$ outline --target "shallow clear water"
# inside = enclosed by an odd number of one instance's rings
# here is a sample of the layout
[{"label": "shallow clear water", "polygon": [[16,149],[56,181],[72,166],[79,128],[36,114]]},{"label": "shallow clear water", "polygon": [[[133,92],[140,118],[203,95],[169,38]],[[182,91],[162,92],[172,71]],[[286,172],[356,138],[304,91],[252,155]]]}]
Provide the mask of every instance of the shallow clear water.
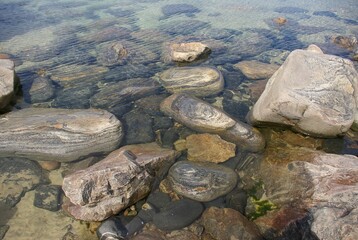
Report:
[{"label": "shallow clear water", "polygon": [[[227,84],[226,89],[232,91],[249,107],[255,102],[250,98],[247,87],[252,83],[241,76],[233,69],[233,65],[244,59],[258,59],[262,61],[270,61],[262,53],[272,50],[281,53],[299,48],[304,48],[313,43],[321,47],[324,52],[350,58],[352,53],[333,44],[329,39],[333,36],[358,36],[358,0],[304,0],[300,1],[290,0],[227,0],[223,1],[205,0],[188,1],[160,0],[105,0],[61,1],[43,0],[30,1],[20,0],[0,0],[0,53],[7,54],[15,61],[16,68],[22,87],[22,94],[14,108],[20,109],[34,106],[72,108],[87,108],[91,106],[89,100],[104,84],[140,77],[148,78],[176,64],[163,62],[164,43],[195,40],[209,43],[213,46],[211,55],[205,60],[191,65],[202,65],[215,66],[224,72],[225,79],[240,78],[234,85]],[[33,207],[34,191],[29,191],[16,206],[16,211],[6,215],[0,213],[0,225],[6,224],[10,226],[4,239],[59,239],[72,228],[81,233],[84,239],[97,239],[88,225],[73,220],[60,213],[55,213]],[[129,47],[133,55],[125,63],[112,66],[103,66],[98,58],[101,46],[113,41],[118,41]],[[33,80],[41,76],[45,76],[51,79],[55,87],[55,96],[48,101],[32,103],[29,91]],[[327,141],[326,146],[327,150],[357,154],[356,149],[344,148],[344,139]],[[194,10],[176,13],[172,11],[164,12],[165,6],[173,3],[190,4]],[[62,185],[61,169],[49,173],[52,183]],[[273,20],[278,17],[287,18],[287,24],[277,25]]]}]

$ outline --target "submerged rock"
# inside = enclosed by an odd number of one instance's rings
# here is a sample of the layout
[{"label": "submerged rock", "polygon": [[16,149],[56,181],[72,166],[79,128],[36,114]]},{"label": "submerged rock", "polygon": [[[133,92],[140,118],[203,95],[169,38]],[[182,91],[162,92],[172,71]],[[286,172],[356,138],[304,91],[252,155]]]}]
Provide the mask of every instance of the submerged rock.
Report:
[{"label": "submerged rock", "polygon": [[3,115],[0,119],[0,156],[14,156],[25,157],[34,160],[47,161],[70,162],[94,153],[103,152],[109,152],[117,148],[122,138],[122,129],[121,122],[112,115],[106,111],[93,109],[81,110],[56,109],[44,108],[29,108]]},{"label": "submerged rock", "polygon": [[54,212],[59,210],[61,206],[61,186],[55,185],[42,185],[38,187],[37,186],[35,193],[34,206],[51,211],[55,211]]},{"label": "submerged rock", "polygon": [[213,163],[205,162],[201,162],[179,161],[171,167],[168,174],[168,178],[174,191],[179,194],[194,200],[204,202],[208,202],[226,194],[232,190],[236,185],[238,177],[235,171],[230,168]]},{"label": "submerged rock", "polygon": [[169,45],[168,53],[164,53],[168,55],[169,56],[163,58],[167,58],[175,62],[192,62],[201,58],[209,55],[211,51],[211,49],[206,45],[200,42],[189,42],[185,43],[174,43]]},{"label": "submerged rock", "polygon": [[12,61],[8,59],[0,59],[0,110],[4,109],[10,102],[12,99],[15,93],[15,75],[14,66],[15,68],[13,61]]},{"label": "submerged rock", "polygon": [[295,50],[288,57],[285,62],[281,67],[269,80],[263,93],[252,109],[248,119],[254,124],[258,125],[262,123],[270,123],[287,125],[300,132],[314,136],[325,137],[333,137],[344,134],[351,126],[354,120],[354,116],[358,110],[358,74],[351,61],[336,56],[323,54],[312,50]]},{"label": "submerged rock", "polygon": [[159,178],[165,174],[165,169],[172,164],[176,156],[176,152],[172,150],[162,148],[153,142],[148,144],[130,145],[122,147],[108,155],[105,159],[86,169],[78,171],[66,176],[63,183],[63,189],[66,195],[71,201],[64,206],[65,210],[77,219],[89,221],[99,221],[103,220],[147,196],[151,190],[152,185],[156,177]]},{"label": "submerged rock", "polygon": [[194,6],[189,4],[169,4],[162,7],[162,13],[164,14],[165,18],[173,16],[173,15],[184,14],[190,17],[190,16],[194,16],[194,13],[200,12],[200,10]]},{"label": "submerged rock", "polygon": [[260,240],[264,239],[260,234],[259,230],[255,224],[250,221],[244,216],[239,212],[229,208],[224,208],[210,207],[204,211],[201,220],[206,232],[210,234],[214,239],[235,239],[256,240]]},{"label": "submerged rock", "polygon": [[14,207],[20,200],[26,192],[31,190],[41,183],[42,172],[40,166],[34,162],[27,159],[17,158],[0,158],[0,182],[1,186],[0,197],[0,204],[5,204],[9,206]]},{"label": "submerged rock", "polygon": [[29,91],[30,96],[31,100],[31,103],[35,103],[44,102],[50,99],[54,96],[55,93],[54,88],[50,79],[46,77],[37,77],[33,82]]},{"label": "submerged rock", "polygon": [[262,79],[269,78],[278,70],[279,66],[280,65],[263,63],[258,61],[252,60],[254,61],[242,61],[234,65],[234,69],[240,70],[247,78],[252,79]]},{"label": "submerged rock", "polygon": [[126,63],[128,56],[128,51],[121,43],[117,42],[116,43],[106,44],[99,47],[97,56],[97,62],[104,66],[111,66],[119,64],[123,64]]},{"label": "submerged rock", "polygon": [[222,91],[224,87],[224,80],[222,75],[220,71],[214,68],[208,67],[174,67],[176,68],[171,68],[159,74],[159,79],[160,83],[164,86],[166,90],[172,93],[187,93],[196,96],[207,96],[216,94]]},{"label": "submerged rock", "polygon": [[187,158],[191,161],[198,161],[219,163],[227,160],[230,158],[235,156],[235,151],[236,147],[235,144],[226,141],[220,138],[220,136],[211,134],[194,134],[196,135],[191,135],[186,138],[186,146],[188,154]]},{"label": "submerged rock", "polygon": [[236,121],[227,115],[222,111],[199,99],[183,94],[173,94],[173,95],[164,100],[161,104],[161,110],[167,115],[172,117],[177,121],[196,131],[217,134],[222,138],[227,141],[237,144],[238,148],[243,148],[252,151],[259,151],[263,150],[265,143],[264,139],[259,131],[244,123]]}]

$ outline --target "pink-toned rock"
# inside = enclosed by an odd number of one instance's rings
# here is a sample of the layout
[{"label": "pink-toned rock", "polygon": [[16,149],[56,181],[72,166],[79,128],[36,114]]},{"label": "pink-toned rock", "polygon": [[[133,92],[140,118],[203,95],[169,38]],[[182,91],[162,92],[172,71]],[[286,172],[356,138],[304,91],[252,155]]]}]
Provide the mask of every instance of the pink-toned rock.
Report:
[{"label": "pink-toned rock", "polygon": [[261,62],[254,60],[250,61],[242,61],[234,65],[234,69],[240,70],[247,78],[256,80],[257,79],[264,79],[269,78],[277,71],[280,66],[275,64],[269,64]]},{"label": "pink-toned rock", "polygon": [[0,59],[0,110],[4,109],[9,104],[12,99],[14,95],[15,87],[15,77],[14,62],[8,59]]},{"label": "pink-toned rock", "polygon": [[196,135],[191,135],[186,138],[186,145],[188,153],[188,160],[193,161],[202,161],[218,163],[226,161],[230,158],[235,156],[236,145],[221,139],[219,135],[209,134],[194,134]]},{"label": "pink-toned rock", "polygon": [[109,154],[105,159],[86,169],[75,172],[65,177],[63,183],[63,188],[64,192],[70,201],[63,208],[77,219],[89,221],[101,221],[118,212],[148,195],[155,177],[160,177],[165,173],[165,169],[171,165],[176,157],[176,152],[172,150],[161,148],[155,143],[150,143],[146,144],[132,145],[125,146]]},{"label": "pink-toned rock", "polygon": [[39,165],[45,170],[51,171],[57,169],[61,167],[61,163],[60,162],[52,161],[38,161]]}]

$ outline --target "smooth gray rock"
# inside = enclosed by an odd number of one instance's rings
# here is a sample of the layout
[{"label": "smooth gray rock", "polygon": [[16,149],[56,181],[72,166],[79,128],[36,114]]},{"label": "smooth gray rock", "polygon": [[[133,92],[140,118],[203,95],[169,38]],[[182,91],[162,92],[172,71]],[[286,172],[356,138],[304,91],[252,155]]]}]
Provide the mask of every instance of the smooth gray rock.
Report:
[{"label": "smooth gray rock", "polygon": [[236,185],[238,177],[235,171],[227,167],[216,164],[215,163],[203,162],[179,161],[171,167],[168,173],[168,178],[175,192],[186,197],[197,201],[206,202],[213,200],[230,192]]},{"label": "smooth gray rock", "polygon": [[207,57],[210,54],[211,50],[207,45],[200,42],[187,42],[183,43],[173,43],[169,45],[165,53],[164,54],[164,61],[185,62],[192,62],[201,58]]},{"label": "smooth gray rock", "polygon": [[173,94],[173,95],[164,100],[161,104],[161,111],[172,117],[177,121],[190,128],[196,131],[217,134],[222,138],[227,141],[237,144],[238,148],[243,148],[252,151],[261,151],[265,146],[265,140],[259,131],[244,123],[234,120],[222,111],[199,99],[185,94]]},{"label": "smooth gray rock", "polygon": [[15,76],[14,65],[13,61],[12,61],[8,59],[0,59],[0,110],[4,109],[10,102],[12,99],[14,95],[15,87]]},{"label": "smooth gray rock", "polygon": [[68,162],[83,158],[94,153],[105,152],[109,152],[117,148],[122,138],[122,126],[120,121],[107,111],[95,109],[79,110],[40,108],[29,108],[14,112],[1,116],[0,121],[0,156],[12,156],[25,157],[33,160],[46,161]]},{"label": "smooth gray rock", "polygon": [[125,133],[124,140],[125,144],[137,144],[142,143],[153,142],[155,139],[155,134],[152,128],[153,123],[153,119],[149,115],[142,112],[136,111],[131,111],[123,116],[123,122],[125,126]]},{"label": "smooth gray rock", "polygon": [[[27,159],[19,158],[0,158],[0,182],[1,186],[0,197],[0,204],[5,204],[9,206],[13,207],[19,202],[21,198],[26,192],[31,190],[41,183],[42,173],[41,167],[36,163]],[[5,212],[4,215],[5,218]]]},{"label": "smooth gray rock", "polygon": [[101,221],[119,212],[123,209],[135,203],[148,195],[151,190],[155,178],[160,178],[165,174],[166,170],[174,161],[177,155],[175,151],[159,147],[156,143],[147,143],[149,144],[127,145],[111,153],[105,159],[86,169],[67,175],[64,179],[62,188],[71,202],[64,204],[64,209],[77,219],[89,221]]},{"label": "smooth gray rock", "polygon": [[336,56],[323,54],[311,49],[312,50],[296,50],[291,53],[281,67],[269,80],[264,91],[248,116],[250,122],[256,125],[270,123],[286,125],[302,133],[320,137],[333,137],[344,134],[351,126],[358,110],[358,74],[350,60],[344,59]]},{"label": "smooth gray rock", "polygon": [[117,107],[122,106],[131,102],[139,99],[145,97],[155,94],[159,92],[160,86],[157,82],[149,78],[134,78],[136,79],[131,79],[112,84],[105,85],[92,97],[90,101],[92,107],[103,108],[109,111],[114,112]]},{"label": "smooth gray rock", "polygon": [[55,93],[53,85],[50,79],[46,77],[38,77],[34,79],[34,80],[29,91],[30,96],[31,100],[31,103],[35,103],[44,102],[50,99],[54,96]]},{"label": "smooth gray rock", "polygon": [[196,96],[205,96],[214,95],[222,91],[224,87],[224,80],[222,75],[220,71],[214,68],[208,67],[176,67],[167,70],[163,72],[158,75],[160,83],[164,86],[166,90],[172,93],[185,93],[190,94]]},{"label": "smooth gray rock", "polygon": [[97,62],[104,66],[111,66],[123,64],[127,63],[128,57],[128,51],[121,43],[117,42],[113,43],[100,45],[97,50]]}]

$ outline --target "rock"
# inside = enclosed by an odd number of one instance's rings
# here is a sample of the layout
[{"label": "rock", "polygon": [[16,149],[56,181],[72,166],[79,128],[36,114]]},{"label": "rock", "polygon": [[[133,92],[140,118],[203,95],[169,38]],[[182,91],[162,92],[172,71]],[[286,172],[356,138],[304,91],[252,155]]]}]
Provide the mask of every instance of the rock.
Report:
[{"label": "rock", "polygon": [[247,78],[252,79],[262,79],[269,78],[278,70],[279,66],[280,65],[273,64],[269,64],[253,60],[251,61],[242,61],[234,65],[233,64],[234,69],[240,70]]},{"label": "rock", "polygon": [[55,93],[54,88],[50,79],[46,77],[38,77],[34,79],[34,80],[29,91],[30,96],[31,100],[31,103],[37,103],[44,102],[52,98],[54,98],[53,97]]},{"label": "rock", "polygon": [[61,167],[61,163],[60,162],[52,161],[38,161],[39,165],[45,170],[50,171],[55,170]]},{"label": "rock", "polygon": [[323,52],[317,45],[311,44],[307,47],[307,50],[312,52],[319,53],[323,54]]},{"label": "rock", "polygon": [[260,151],[264,148],[265,144],[264,140],[259,131],[244,123],[236,121],[220,110],[201,100],[184,94],[173,94],[173,95],[164,100],[161,104],[161,110],[167,115],[172,117],[177,121],[194,130],[200,132],[217,134],[222,138],[227,141],[237,144],[238,147],[246,149],[250,151]]},{"label": "rock", "polygon": [[160,148],[157,144],[153,143],[148,144],[130,145],[122,147],[108,155],[105,159],[86,169],[78,171],[65,177],[62,187],[66,195],[71,201],[64,206],[65,210],[77,219],[89,221],[100,221],[107,218],[112,215],[116,214],[121,210],[133,204],[139,200],[147,196],[156,177],[159,178],[165,174],[162,171],[173,163],[176,156],[176,152],[172,150]]},{"label": "rock", "polygon": [[166,235],[166,239],[171,240],[189,240],[187,239],[196,240],[200,240],[200,238],[196,235],[190,231],[186,230],[182,229],[184,230],[176,230],[171,232],[167,234]]},{"label": "rock", "polygon": [[213,200],[230,192],[236,185],[238,176],[235,171],[227,167],[207,162],[201,162],[179,161],[171,167],[168,174],[168,178],[175,192],[186,197],[197,201],[206,202]]},{"label": "rock", "polygon": [[210,207],[204,211],[202,216],[201,221],[204,226],[206,232],[210,234],[214,239],[220,239],[224,240],[235,239],[243,239],[247,240],[260,239],[264,239],[260,234],[259,230],[255,224],[251,222],[247,219],[241,214],[239,212],[229,208],[224,208],[222,209],[214,207]]},{"label": "rock", "polygon": [[146,97],[158,93],[160,88],[159,84],[153,80],[148,78],[134,78],[136,79],[131,79],[112,84],[108,84],[101,88],[99,92],[94,95],[90,100],[92,107],[107,109],[107,110],[116,114],[117,109],[123,106],[141,98]]},{"label": "rock", "polygon": [[337,45],[350,51],[353,51],[357,46],[358,48],[358,41],[356,37],[354,36],[348,37],[350,36],[332,36],[330,39],[332,43],[336,44]]},{"label": "rock", "polygon": [[189,4],[169,4],[162,7],[162,12],[166,18],[173,16],[173,15],[184,14],[188,16],[193,16],[195,12],[196,13],[201,11],[200,10],[194,6]]},{"label": "rock", "polygon": [[226,141],[221,139],[220,136],[211,134],[197,134],[195,135],[191,135],[186,138],[186,145],[188,153],[187,160],[194,161],[199,161],[219,163],[227,160],[230,158],[235,156],[235,151],[236,147],[235,144]]},{"label": "rock", "polygon": [[97,49],[97,62],[104,66],[111,66],[119,64],[125,64],[128,57],[128,51],[121,43],[118,42],[107,44],[101,46],[100,44],[98,51]]},{"label": "rock", "polygon": [[185,43],[176,43],[170,44],[169,48],[168,57],[171,61],[178,62],[192,62],[199,59],[204,57],[210,54],[211,50],[208,46],[200,42],[189,42]]},{"label": "rock", "polygon": [[122,129],[121,122],[112,115],[106,111],[94,109],[80,110],[57,109],[41,108],[29,108],[3,115],[0,119],[0,156],[14,156],[25,157],[33,160],[46,161],[68,162],[76,160],[95,153],[104,152],[109,152],[117,148],[122,138]]},{"label": "rock", "polygon": [[9,104],[13,97],[15,93],[15,76],[14,65],[13,61],[6,59],[0,59],[0,110],[3,110]]},{"label": "rock", "polygon": [[295,50],[289,56],[277,72],[271,77],[266,86],[265,90],[256,103],[248,117],[253,124],[268,123],[280,124],[290,126],[297,131],[314,136],[323,137],[333,137],[344,134],[348,130],[352,124],[357,110],[358,97],[357,93],[358,85],[358,75],[351,61],[336,56],[323,54],[304,50]]},{"label": "rock", "polygon": [[172,93],[187,93],[196,96],[205,96],[214,95],[222,91],[224,87],[224,80],[222,75],[219,70],[209,67],[174,67],[176,68],[171,68],[159,74],[159,82],[164,86],[166,90]]},{"label": "rock", "polygon": [[34,162],[26,159],[16,158],[0,158],[0,182],[1,186],[0,199],[0,204],[6,204],[13,207],[18,203],[23,195],[27,192],[31,190],[41,183],[42,173],[41,168]]},{"label": "rock", "polygon": [[153,223],[160,229],[165,231],[169,231],[181,229],[189,225],[197,219],[201,214],[204,209],[202,204],[198,202],[188,199],[183,199],[179,200],[170,202],[167,206],[161,209],[159,213],[155,214],[153,217]]},{"label": "rock", "polygon": [[146,225],[143,231],[131,238],[131,240],[167,240],[164,233],[157,228],[152,224],[153,225]]},{"label": "rock", "polygon": [[[268,209],[272,206],[276,206],[277,210],[264,212],[255,221],[267,239],[276,239],[284,235],[288,239],[302,239],[297,237],[298,231],[306,239],[343,239],[347,236],[354,236],[357,232],[357,223],[352,219],[357,218],[357,187],[358,157],[351,155],[341,155],[329,154],[305,148],[278,148],[277,146],[268,148],[264,159],[255,167],[239,172],[242,181],[246,186],[251,199],[255,199],[257,209]],[[257,183],[248,187],[252,179],[256,179]],[[265,194],[261,196],[257,195],[261,188]],[[311,236],[316,236],[316,238],[307,238]]]},{"label": "rock", "polygon": [[34,202],[34,206],[40,208],[55,212],[59,210],[61,206],[61,186],[53,185],[41,185],[36,188]]},{"label": "rock", "polygon": [[245,210],[247,202],[248,195],[245,192],[245,191],[237,189],[235,189],[227,195],[226,196],[225,203],[226,201],[226,207],[233,209],[240,212],[241,214],[245,215]]},{"label": "rock", "polygon": [[283,17],[278,17],[273,19],[274,23],[278,24],[279,25],[283,25],[287,23],[287,19]]},{"label": "rock", "polygon": [[285,60],[290,53],[289,51],[280,49],[271,49],[273,50],[266,51],[255,57],[255,59],[261,62],[279,65],[282,65]]},{"label": "rock", "polygon": [[9,230],[10,226],[8,225],[1,225],[0,228],[0,239],[2,240],[5,236],[7,231]]},{"label": "rock", "polygon": [[99,239],[109,239],[113,238],[116,239],[121,239],[125,238],[128,234],[128,232],[124,225],[119,218],[115,217],[111,217],[102,222],[102,223],[96,232]]},{"label": "rock", "polygon": [[258,81],[252,82],[249,84],[248,89],[250,97],[251,98],[253,102],[255,102],[259,99],[261,95],[264,91],[268,80],[261,80],[263,81]]},{"label": "rock", "polygon": [[153,122],[152,118],[148,115],[144,113],[137,111],[131,111],[123,116],[123,119],[125,127],[125,131],[124,140],[125,144],[136,144],[149,142],[153,142],[155,139],[155,135],[152,128]]}]

